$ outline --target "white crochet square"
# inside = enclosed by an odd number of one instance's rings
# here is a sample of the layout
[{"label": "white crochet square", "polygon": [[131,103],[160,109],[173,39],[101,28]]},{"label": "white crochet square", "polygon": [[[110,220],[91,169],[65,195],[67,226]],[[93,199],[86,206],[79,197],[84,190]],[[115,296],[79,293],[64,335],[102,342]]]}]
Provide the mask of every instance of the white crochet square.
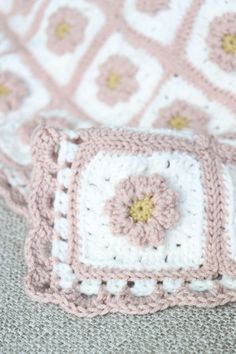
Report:
[{"label": "white crochet square", "polygon": [[71,288],[76,277],[71,268],[67,263],[58,262],[53,266],[53,270],[55,274],[59,277],[59,283],[60,285],[63,289],[67,289]]},{"label": "white crochet square", "polygon": [[[192,267],[197,269],[203,263],[203,250],[206,240],[206,222],[204,214],[205,204],[202,187],[202,180],[200,163],[192,157],[178,152],[171,153],[163,152],[156,152],[148,157],[141,155],[117,155],[101,151],[87,164],[81,175],[80,186],[77,197],[77,237],[79,237],[80,250],[77,256],[82,263],[96,267],[104,267],[142,271],[156,271],[181,267],[185,269]],[[117,183],[130,176],[141,174],[147,176],[159,172],[168,182],[169,186],[178,193],[178,208],[181,214],[179,222],[171,229],[167,231],[166,238],[163,244],[156,249],[149,247],[141,248],[130,244],[126,238],[113,235],[108,222],[108,218],[104,211],[106,201],[114,195],[114,189]]]},{"label": "white crochet square", "polygon": [[[163,70],[160,64],[155,58],[151,56],[142,49],[137,47],[131,46],[121,33],[115,32],[117,33],[112,34],[98,52],[96,57],[85,73],[81,82],[75,94],[75,99],[89,115],[93,116],[95,120],[105,125],[120,126],[126,125],[145,105],[146,101],[150,98],[153,90],[160,80],[163,73]],[[137,67],[137,72],[135,78],[138,88],[124,101],[120,101],[111,106],[99,99],[98,94],[101,88],[96,82],[100,74],[100,66],[104,64],[111,56],[121,56],[125,58],[130,62]],[[126,80],[126,78],[121,78],[121,80]],[[128,81],[133,80],[130,77]],[[127,82],[127,86],[129,86],[129,82]]]},{"label": "white crochet square", "polygon": [[[71,0],[51,0],[48,5],[38,31],[28,44],[29,48],[32,52],[36,59],[60,85],[64,85],[68,83],[76,69],[79,61],[91,44],[97,33],[101,28],[105,21],[104,15],[96,5],[84,0],[77,1]],[[59,8],[68,7],[80,12],[83,17],[87,20],[87,25],[85,29],[84,38],[82,42],[77,46],[75,51],[70,52],[63,55],[58,55],[49,49],[47,45],[48,36],[47,29],[51,15],[55,13]]]},{"label": "white crochet square", "polygon": [[[162,109],[171,108],[175,101],[181,101],[188,105],[196,107],[201,112],[208,117],[208,121],[206,125],[205,130],[212,134],[218,135],[219,134],[223,134],[229,132],[236,132],[236,125],[235,114],[215,100],[209,100],[205,94],[194,86],[189,84],[181,75],[177,77],[173,77],[167,80],[162,87],[160,91],[147,108],[141,119],[139,125],[143,128],[150,128],[153,124],[158,127],[158,122],[162,116]],[[185,117],[192,121],[197,121],[197,117],[193,116]]]},{"label": "white crochet square", "polygon": [[3,31],[0,31],[0,53],[1,55],[8,51],[12,49],[12,44],[6,36],[5,36]]}]

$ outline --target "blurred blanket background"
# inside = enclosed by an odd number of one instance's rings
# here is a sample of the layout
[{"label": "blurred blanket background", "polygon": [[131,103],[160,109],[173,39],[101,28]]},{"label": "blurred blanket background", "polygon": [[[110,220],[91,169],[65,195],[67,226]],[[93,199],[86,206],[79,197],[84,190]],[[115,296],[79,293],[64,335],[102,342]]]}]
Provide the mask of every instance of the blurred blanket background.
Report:
[{"label": "blurred blanket background", "polygon": [[224,0],[97,0],[0,0],[0,193],[17,212],[26,213],[27,197],[30,172],[30,136],[38,124],[46,124],[58,127],[85,127],[93,125],[118,127],[131,126],[140,128],[161,127],[177,130],[192,130],[199,133],[224,134],[231,134],[236,131],[236,24],[236,2]]}]

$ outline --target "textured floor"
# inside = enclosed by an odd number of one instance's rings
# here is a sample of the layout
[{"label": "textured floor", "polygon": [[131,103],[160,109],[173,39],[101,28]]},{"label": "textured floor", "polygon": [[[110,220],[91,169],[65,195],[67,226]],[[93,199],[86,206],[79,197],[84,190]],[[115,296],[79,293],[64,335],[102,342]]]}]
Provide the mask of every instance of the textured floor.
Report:
[{"label": "textured floor", "polygon": [[54,305],[41,304],[30,301],[24,293],[22,281],[24,271],[23,248],[26,231],[25,221],[7,210],[4,203],[0,201],[0,354],[33,354],[37,353],[44,354],[109,354],[127,354],[131,353],[144,354],[148,353],[167,354],[185,354],[200,353],[229,354],[236,353],[236,304],[216,309],[202,310],[189,308],[185,309],[172,309],[149,316],[140,316],[110,315],[105,317],[92,319],[79,319],[65,313]]}]

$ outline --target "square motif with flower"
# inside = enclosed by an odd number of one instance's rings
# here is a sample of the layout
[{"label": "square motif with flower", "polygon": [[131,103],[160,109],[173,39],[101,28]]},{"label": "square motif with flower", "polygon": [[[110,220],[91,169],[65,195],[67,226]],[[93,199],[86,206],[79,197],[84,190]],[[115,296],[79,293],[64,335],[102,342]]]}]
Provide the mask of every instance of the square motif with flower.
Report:
[{"label": "square motif with flower", "polygon": [[235,148],[232,141],[199,135],[175,133],[167,130],[140,132],[134,130],[89,128],[75,131],[61,131],[51,128],[45,128],[36,134],[33,149],[34,162],[33,185],[30,206],[33,222],[26,244],[26,255],[28,266],[26,281],[27,292],[34,298],[59,304],[68,311],[80,316],[91,316],[113,312],[120,312],[136,314],[150,313],[175,305],[216,306],[236,299],[236,285],[234,213],[235,213],[234,198],[236,188],[234,174],[236,170]]}]

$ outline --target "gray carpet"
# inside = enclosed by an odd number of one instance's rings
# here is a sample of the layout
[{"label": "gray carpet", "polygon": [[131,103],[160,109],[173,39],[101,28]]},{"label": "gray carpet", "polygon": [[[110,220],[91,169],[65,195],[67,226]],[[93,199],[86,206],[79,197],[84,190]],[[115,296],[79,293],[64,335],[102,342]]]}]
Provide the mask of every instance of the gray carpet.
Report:
[{"label": "gray carpet", "polygon": [[80,319],[66,313],[54,305],[35,303],[28,299],[24,292],[22,281],[25,270],[23,256],[23,248],[26,231],[26,225],[23,219],[10,212],[2,201],[0,201],[0,354],[32,354],[37,353],[44,354],[96,354],[118,353],[125,354],[133,353],[142,354],[150,353],[165,354],[171,353],[182,354],[202,353],[227,354],[236,353],[236,305],[225,306],[221,308],[205,310],[187,308],[183,309],[176,308],[148,316],[137,316],[113,315],[92,319]]}]

